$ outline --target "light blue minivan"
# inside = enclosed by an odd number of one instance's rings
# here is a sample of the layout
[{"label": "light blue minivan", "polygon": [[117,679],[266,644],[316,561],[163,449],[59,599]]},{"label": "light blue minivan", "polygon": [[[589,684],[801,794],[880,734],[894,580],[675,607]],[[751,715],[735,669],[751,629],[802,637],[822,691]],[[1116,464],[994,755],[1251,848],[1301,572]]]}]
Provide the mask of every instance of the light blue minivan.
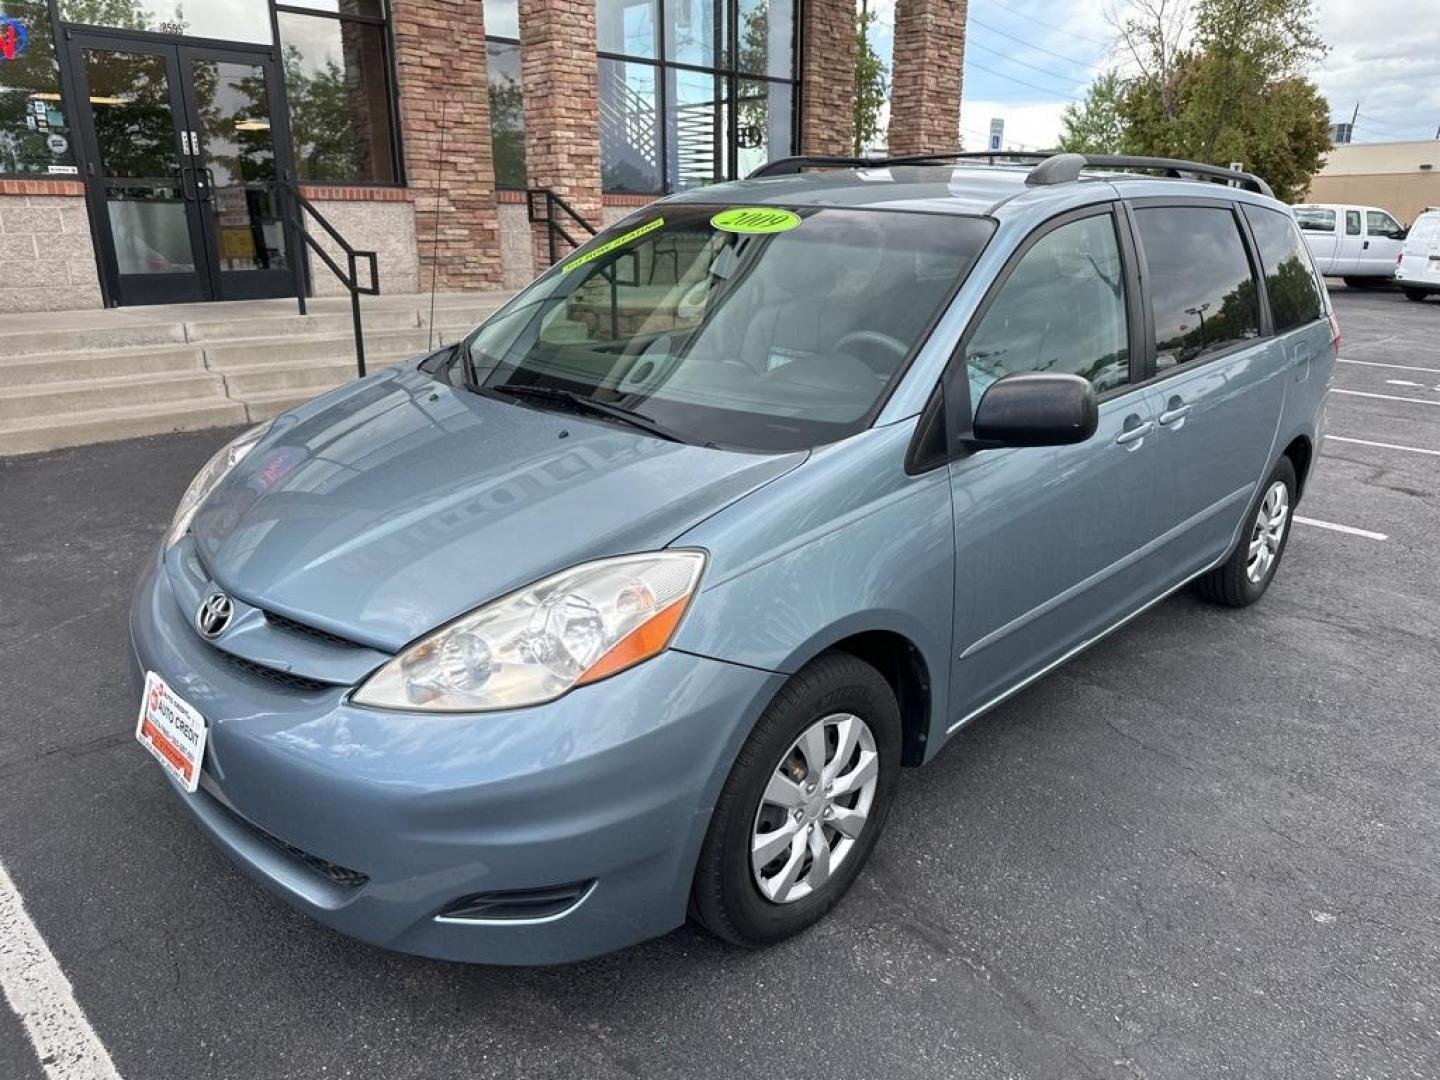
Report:
[{"label": "light blue minivan", "polygon": [[448,959],[512,964],[575,961],[663,934],[691,916],[728,941],[757,947],[816,921],[849,889],[880,836],[901,767],[925,764],[961,726],[1185,584],[1236,608],[1257,601],[1275,576],[1318,443],[1339,331],[1292,216],[1256,177],[1188,162],[1061,155],[1021,163],[948,156],[891,160],[785,159],[744,181],[690,192],[646,206],[552,268],[457,345],[344,387],[237,438],[197,475],[135,593],[129,631],[145,687],[136,731],[204,831],[268,889],[333,928],[388,948]]}]

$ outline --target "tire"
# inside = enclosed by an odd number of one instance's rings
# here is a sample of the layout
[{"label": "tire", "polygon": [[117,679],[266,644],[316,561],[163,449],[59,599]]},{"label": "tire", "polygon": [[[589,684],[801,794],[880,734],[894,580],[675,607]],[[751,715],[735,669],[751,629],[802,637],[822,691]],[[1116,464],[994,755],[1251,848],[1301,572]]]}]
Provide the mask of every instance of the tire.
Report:
[{"label": "tire", "polygon": [[1359,289],[1368,287],[1371,283],[1371,279],[1358,276],[1345,276],[1341,279],[1347,287]]},{"label": "tire", "polygon": [[[1261,489],[1261,495],[1246,520],[1239,543],[1225,562],[1198,578],[1195,585],[1196,592],[1206,601],[1230,607],[1245,607],[1259,600],[1274,579],[1289,539],[1298,490],[1297,479],[1293,464],[1288,457],[1282,457]],[[1273,526],[1266,528],[1262,537],[1262,517],[1275,520],[1267,508],[1273,508],[1272,493],[1278,487],[1283,487],[1283,513],[1277,537]],[[1253,563],[1252,547],[1257,541],[1264,542],[1269,549],[1269,560],[1263,560],[1263,568]]]},{"label": "tire", "polygon": [[[882,830],[899,778],[903,726],[894,692],[879,671],[856,657],[836,652],[824,654],[792,676],[771,702],[740,751],[721,792],[704,841],[692,888],[691,915],[714,935],[739,946],[757,948],[783,940],[814,924],[840,900],[860,873]],[[824,733],[823,762],[813,795],[804,791],[815,771],[799,743],[816,726]],[[774,834],[774,858],[763,867],[752,866],[751,851],[756,837]],[[839,765],[843,717],[864,726],[844,728],[854,737],[851,751]],[[855,790],[825,798],[832,777]],[[823,846],[825,863],[834,867],[828,876],[819,872],[817,844]],[[873,759],[873,783],[866,798],[865,787]],[[840,821],[857,830],[853,838],[840,829]]]},{"label": "tire", "polygon": [[1404,295],[1409,301],[1422,302],[1429,295],[1426,290],[1410,288],[1401,288]]}]

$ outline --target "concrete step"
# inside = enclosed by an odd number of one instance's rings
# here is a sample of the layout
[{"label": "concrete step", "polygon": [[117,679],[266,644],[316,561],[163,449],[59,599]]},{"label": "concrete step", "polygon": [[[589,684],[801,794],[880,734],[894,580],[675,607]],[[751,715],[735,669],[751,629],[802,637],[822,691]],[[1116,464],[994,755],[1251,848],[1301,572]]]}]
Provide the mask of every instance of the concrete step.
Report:
[{"label": "concrete step", "polygon": [[[345,334],[353,336],[353,321],[349,312],[258,316],[256,317],[186,322],[185,327],[188,340],[196,342],[226,341],[261,338]],[[419,312],[413,307],[402,308],[362,310],[362,324],[366,332],[418,328],[421,324]]]},{"label": "concrete step", "polygon": [[[206,344],[204,348],[207,366],[218,371],[264,364],[291,365],[314,361],[349,359],[354,364],[354,339],[351,333],[291,337],[238,339]],[[433,338],[428,330],[420,328],[369,332],[364,336],[367,356],[405,357],[422,353],[434,343],[435,347],[455,341],[468,332],[468,327],[437,326]]]},{"label": "concrete step", "polygon": [[167,403],[96,410],[61,417],[49,416],[23,421],[0,421],[0,456],[37,452],[73,446],[175,432],[244,424],[250,421],[243,403],[221,400],[194,403],[184,408]]},{"label": "concrete step", "polygon": [[92,351],[186,342],[183,322],[175,321],[69,329],[64,326],[64,312],[53,315],[35,315],[37,326],[49,319],[51,324],[40,329],[0,333],[0,357],[26,357],[32,354]]},{"label": "concrete step", "polygon": [[221,379],[209,371],[84,380],[76,382],[0,390],[0,422],[60,417],[96,410],[165,403],[180,411],[210,400],[223,401],[225,396]]},{"label": "concrete step", "polygon": [[[318,360],[296,365],[259,364],[227,368],[223,373],[227,396],[248,402],[261,395],[290,391],[312,397],[357,378],[354,360]],[[404,354],[367,358],[367,368],[370,375],[404,359]]]},{"label": "concrete step", "polygon": [[204,368],[203,351],[197,345],[157,345],[107,350],[38,353],[19,357],[0,357],[0,389],[71,383],[124,376],[198,371]]}]

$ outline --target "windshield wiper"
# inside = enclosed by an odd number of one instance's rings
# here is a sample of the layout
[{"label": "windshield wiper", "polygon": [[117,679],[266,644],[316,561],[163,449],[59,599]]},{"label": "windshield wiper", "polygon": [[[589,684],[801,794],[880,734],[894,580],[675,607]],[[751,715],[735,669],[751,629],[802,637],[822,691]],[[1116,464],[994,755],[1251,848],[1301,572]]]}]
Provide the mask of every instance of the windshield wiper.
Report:
[{"label": "windshield wiper", "polygon": [[556,387],[507,383],[485,387],[486,391],[517,397],[557,403],[574,409],[617,420],[656,436],[673,442],[690,443],[683,435],[639,412],[613,403],[601,401],[566,389]]}]

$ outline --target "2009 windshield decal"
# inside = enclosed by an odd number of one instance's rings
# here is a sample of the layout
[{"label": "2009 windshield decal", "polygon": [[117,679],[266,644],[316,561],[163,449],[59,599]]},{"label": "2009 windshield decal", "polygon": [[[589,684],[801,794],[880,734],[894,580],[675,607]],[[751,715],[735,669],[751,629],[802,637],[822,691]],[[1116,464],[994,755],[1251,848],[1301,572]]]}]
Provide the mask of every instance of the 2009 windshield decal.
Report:
[{"label": "2009 windshield decal", "polygon": [[565,263],[562,268],[562,273],[566,273],[631,242],[663,226],[664,218],[657,218]]}]

